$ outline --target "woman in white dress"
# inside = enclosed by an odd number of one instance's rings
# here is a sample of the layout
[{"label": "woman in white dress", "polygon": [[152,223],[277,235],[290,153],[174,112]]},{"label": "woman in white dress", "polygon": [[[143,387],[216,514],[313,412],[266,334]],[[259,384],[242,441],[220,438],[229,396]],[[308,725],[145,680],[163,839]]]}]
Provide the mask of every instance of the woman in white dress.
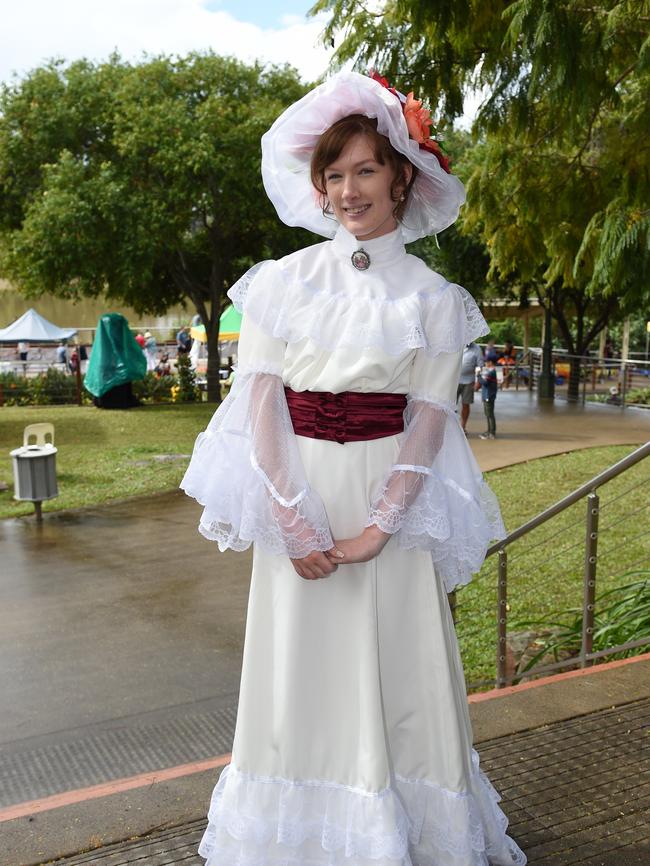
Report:
[{"label": "woman in white dress", "polygon": [[453,411],[463,346],[489,330],[471,296],[405,252],[404,243],[441,230],[455,220],[465,192],[429,134],[430,118],[415,99],[395,93],[384,81],[348,72],[335,76],[286,110],[262,139],[264,185],[282,220],[334,239],[254,267],[228,293],[243,314],[236,384],[198,440],[182,487],[204,506],[199,530],[223,549],[242,550],[255,543],[237,723],[232,758],[216,786],[200,851],[210,866],[479,866],[526,863],[525,855],[506,834],[507,821],[473,751],[463,673],[446,593],[478,572],[490,540],[504,533],[497,505],[483,480]]}]

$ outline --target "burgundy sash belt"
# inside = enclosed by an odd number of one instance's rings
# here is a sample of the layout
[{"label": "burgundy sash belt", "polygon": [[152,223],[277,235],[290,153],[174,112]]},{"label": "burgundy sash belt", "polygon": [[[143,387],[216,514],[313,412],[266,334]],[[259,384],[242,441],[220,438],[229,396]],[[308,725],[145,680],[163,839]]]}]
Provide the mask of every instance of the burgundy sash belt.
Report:
[{"label": "burgundy sash belt", "polygon": [[402,394],[366,393],[348,391],[339,393],[305,391],[298,392],[286,387],[285,392],[291,418],[296,435],[333,441],[340,443],[373,440],[401,433],[404,428],[403,413],[406,406],[406,396]]}]

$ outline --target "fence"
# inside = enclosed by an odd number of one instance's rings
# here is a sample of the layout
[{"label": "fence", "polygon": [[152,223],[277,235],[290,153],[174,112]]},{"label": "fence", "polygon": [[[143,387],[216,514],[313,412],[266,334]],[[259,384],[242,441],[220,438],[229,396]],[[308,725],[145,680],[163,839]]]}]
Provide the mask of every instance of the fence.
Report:
[{"label": "fence", "polygon": [[[555,379],[555,392],[557,396],[569,398],[569,384],[572,373],[576,378],[577,391],[575,395],[580,402],[598,402],[622,408],[629,406],[639,406],[650,407],[650,362],[644,359],[600,359],[589,356],[577,356],[555,351],[552,355],[552,367]],[[542,367],[542,349],[533,348],[520,356],[516,365],[504,369],[503,387],[536,390]]]},{"label": "fence", "polygon": [[[603,656],[628,655],[650,644],[650,502],[647,492],[650,482],[650,441],[517,529],[489,550],[487,560],[475,584],[462,589],[452,600],[458,635],[471,689],[493,686],[501,687],[526,678],[590,664]],[[496,638],[496,651],[489,647]]]}]

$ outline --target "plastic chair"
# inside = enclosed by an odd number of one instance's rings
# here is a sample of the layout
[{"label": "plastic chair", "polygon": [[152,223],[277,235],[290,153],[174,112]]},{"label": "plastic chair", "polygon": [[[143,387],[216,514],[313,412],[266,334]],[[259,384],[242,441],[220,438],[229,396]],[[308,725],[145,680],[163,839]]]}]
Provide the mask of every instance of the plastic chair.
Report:
[{"label": "plastic chair", "polygon": [[[28,446],[30,438],[33,437],[37,446],[45,446],[48,444],[54,446],[54,424],[45,422],[28,425],[24,430],[23,446]],[[46,438],[49,434],[50,442],[48,443]]]}]

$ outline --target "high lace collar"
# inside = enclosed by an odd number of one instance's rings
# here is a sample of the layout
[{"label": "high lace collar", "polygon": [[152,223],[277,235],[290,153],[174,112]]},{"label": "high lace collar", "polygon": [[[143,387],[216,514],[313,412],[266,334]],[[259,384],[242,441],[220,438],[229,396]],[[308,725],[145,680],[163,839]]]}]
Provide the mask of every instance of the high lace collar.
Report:
[{"label": "high lace collar", "polygon": [[406,256],[403,233],[399,226],[393,231],[376,238],[361,241],[340,225],[331,243],[333,252],[348,264],[351,271],[359,273],[352,263],[351,257],[354,252],[363,249],[370,258],[370,268],[364,272],[370,274],[379,267],[384,267],[394,264]]}]

